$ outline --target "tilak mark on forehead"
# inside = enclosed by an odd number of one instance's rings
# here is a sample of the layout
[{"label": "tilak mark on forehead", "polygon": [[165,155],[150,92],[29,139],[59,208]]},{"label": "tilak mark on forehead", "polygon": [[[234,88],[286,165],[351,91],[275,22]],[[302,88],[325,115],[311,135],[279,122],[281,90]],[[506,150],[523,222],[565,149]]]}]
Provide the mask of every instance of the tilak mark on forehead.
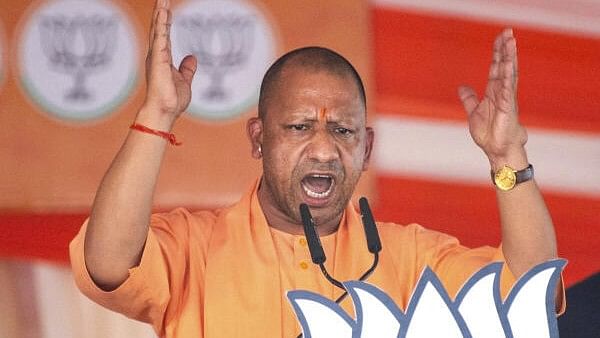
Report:
[{"label": "tilak mark on forehead", "polygon": [[318,121],[322,122],[327,120],[326,119],[327,108],[324,107],[320,109],[318,115]]}]

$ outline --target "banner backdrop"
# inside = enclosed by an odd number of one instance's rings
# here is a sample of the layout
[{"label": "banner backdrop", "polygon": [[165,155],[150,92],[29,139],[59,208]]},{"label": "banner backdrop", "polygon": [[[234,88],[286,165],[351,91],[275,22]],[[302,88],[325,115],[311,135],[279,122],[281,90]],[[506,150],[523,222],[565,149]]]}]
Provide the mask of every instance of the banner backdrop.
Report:
[{"label": "banner backdrop", "polygon": [[[0,139],[0,161],[2,165],[0,180],[0,211],[25,213],[38,212],[87,212],[102,176],[126,135],[144,95],[143,66],[153,1],[65,0],[43,1],[15,1],[1,0],[0,5],[0,26],[4,26],[10,39],[0,38],[1,64],[0,72],[3,85],[0,89],[2,132]],[[254,114],[260,81],[268,65],[284,52],[297,47],[316,44],[328,46],[347,56],[363,76],[368,88],[370,73],[369,15],[364,1],[243,1],[173,1],[173,45],[175,62],[190,52],[198,56],[199,70],[193,85],[194,97],[187,114],[177,123],[174,132],[184,146],[168,149],[154,200],[160,209],[178,206],[213,207],[234,201],[259,174],[259,163],[251,158],[245,130],[245,120]]]},{"label": "banner backdrop", "polygon": [[[157,208],[168,209],[174,206],[212,207],[233,201],[261,171],[258,162],[251,160],[245,134],[245,119],[255,113],[252,92],[256,93],[256,73],[283,51],[310,44],[326,45],[349,57],[363,77],[369,90],[370,119],[376,130],[374,161],[360,191],[369,192],[377,219],[402,223],[414,222],[457,236],[466,246],[497,245],[500,240],[499,219],[487,161],[469,138],[465,117],[455,92],[458,85],[471,84],[480,94],[485,86],[494,36],[504,27],[513,26],[518,46],[520,119],[529,131],[527,150],[557,229],[559,255],[569,261],[564,273],[565,284],[574,292],[565,316],[573,325],[562,336],[597,337],[598,291],[596,283],[600,274],[600,97],[598,87],[600,68],[600,4],[591,1],[511,0],[486,1],[470,0],[278,1],[219,1],[228,11],[223,13],[210,1],[173,1],[175,16],[173,30],[176,59],[186,50],[204,55],[194,87],[195,102],[173,130],[184,146],[168,149],[155,198]],[[10,313],[0,319],[0,338],[7,331],[9,337],[147,337],[129,321],[124,321],[86,301],[73,286],[67,265],[67,245],[87,215],[99,181],[123,140],[143,98],[143,65],[152,1],[60,0],[34,1],[0,0],[0,258],[1,299],[0,313]],[[26,258],[26,262],[10,261],[14,257]],[[58,265],[37,262],[37,257]],[[228,62],[215,56],[226,54]]]}]

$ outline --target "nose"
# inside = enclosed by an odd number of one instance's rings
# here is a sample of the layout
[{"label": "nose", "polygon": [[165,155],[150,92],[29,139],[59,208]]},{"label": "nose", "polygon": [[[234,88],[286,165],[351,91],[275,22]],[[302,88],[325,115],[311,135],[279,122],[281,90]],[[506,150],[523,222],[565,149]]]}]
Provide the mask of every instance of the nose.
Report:
[{"label": "nose", "polygon": [[325,163],[334,161],[339,160],[339,155],[338,148],[333,137],[326,128],[321,128],[323,129],[316,130],[312,137],[310,141],[308,152],[309,158],[318,162]]}]

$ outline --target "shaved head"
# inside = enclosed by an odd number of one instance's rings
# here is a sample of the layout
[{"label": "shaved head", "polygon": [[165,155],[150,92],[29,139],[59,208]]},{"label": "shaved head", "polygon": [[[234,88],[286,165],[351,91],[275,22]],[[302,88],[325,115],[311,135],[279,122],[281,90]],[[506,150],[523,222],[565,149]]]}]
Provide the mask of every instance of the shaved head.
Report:
[{"label": "shaved head", "polygon": [[261,85],[258,108],[258,114],[259,118],[264,118],[266,114],[269,100],[276,94],[279,87],[285,84],[285,78],[284,74],[287,69],[301,69],[310,72],[326,72],[344,78],[352,79],[356,86],[363,104],[366,112],[366,97],[364,87],[360,76],[356,70],[348,60],[339,54],[329,49],[322,47],[305,47],[288,52],[273,63],[266,73],[264,77]]}]

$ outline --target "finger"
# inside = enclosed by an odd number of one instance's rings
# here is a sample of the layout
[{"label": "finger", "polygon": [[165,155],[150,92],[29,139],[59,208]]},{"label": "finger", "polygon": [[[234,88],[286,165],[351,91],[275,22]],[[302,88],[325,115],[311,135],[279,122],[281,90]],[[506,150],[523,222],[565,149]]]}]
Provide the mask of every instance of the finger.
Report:
[{"label": "finger", "polygon": [[511,61],[504,61],[506,62],[502,62],[501,67],[502,83],[503,87],[513,90],[515,88],[515,84],[514,63]]},{"label": "finger", "polygon": [[509,36],[507,39],[506,46],[506,51],[507,53],[514,62],[515,69],[517,69],[518,68],[517,63],[517,51],[516,38],[514,37],[514,33],[512,29],[510,29]]},{"label": "finger", "polygon": [[187,55],[182,61],[179,67],[179,70],[182,75],[184,79],[187,83],[191,84],[192,80],[197,68],[197,61],[194,55]]},{"label": "finger", "polygon": [[478,105],[479,104],[479,100],[475,92],[471,87],[465,86],[460,86],[458,89],[458,94],[460,99],[467,114],[471,115]]},{"label": "finger", "polygon": [[493,45],[493,50],[492,61],[495,62],[500,62],[502,59],[502,49],[504,40],[503,33],[502,33],[498,35],[497,36]]},{"label": "finger", "polygon": [[500,73],[500,62],[493,61],[490,66],[488,76],[489,80],[496,80],[501,76]]},{"label": "finger", "polygon": [[163,62],[167,62],[171,63],[171,47],[170,36],[171,18],[171,14],[169,10],[165,8],[160,8],[158,11],[157,21],[156,22],[155,33],[152,50],[152,61]]},{"label": "finger", "polygon": [[501,61],[516,61],[516,39],[514,38],[512,29],[505,29],[502,33],[501,56]]},{"label": "finger", "polygon": [[513,36],[509,36],[504,39],[502,43],[501,53],[501,57],[502,61],[514,60],[516,56],[516,41]]},{"label": "finger", "polygon": [[154,42],[155,38],[155,28],[156,28],[159,11],[162,8],[166,8],[167,3],[163,0],[156,0],[154,5],[153,12],[150,29],[149,34],[149,41],[148,39],[149,46],[149,50],[153,49],[152,48],[152,43]]},{"label": "finger", "polygon": [[493,44],[492,63],[491,63],[488,75],[489,80],[496,80],[501,76],[500,71],[500,64],[503,58],[504,40],[504,32],[499,33],[495,39]]},{"label": "finger", "polygon": [[513,86],[516,90],[518,79],[519,74],[518,67],[518,60],[517,53],[516,38],[512,37],[506,41],[505,47],[507,58],[511,60],[512,64],[511,76],[513,81]]},{"label": "finger", "polygon": [[498,114],[502,114],[518,116],[519,115],[518,108],[514,95],[515,93],[511,90],[507,88],[501,88],[500,92],[500,96],[498,102],[499,109],[497,111]]},{"label": "finger", "polygon": [[[516,76],[508,77],[503,78],[501,91],[501,95],[502,101],[507,102],[503,106],[503,111],[512,111],[518,114],[517,94],[516,83]],[[513,74],[514,66],[512,62],[503,63],[504,72]]]},{"label": "finger", "polygon": [[[518,78],[518,72],[516,62],[516,57],[515,59],[508,57],[503,61],[499,67],[499,75],[502,80],[504,85],[508,87],[516,90]],[[508,45],[507,48],[511,48]]]}]

